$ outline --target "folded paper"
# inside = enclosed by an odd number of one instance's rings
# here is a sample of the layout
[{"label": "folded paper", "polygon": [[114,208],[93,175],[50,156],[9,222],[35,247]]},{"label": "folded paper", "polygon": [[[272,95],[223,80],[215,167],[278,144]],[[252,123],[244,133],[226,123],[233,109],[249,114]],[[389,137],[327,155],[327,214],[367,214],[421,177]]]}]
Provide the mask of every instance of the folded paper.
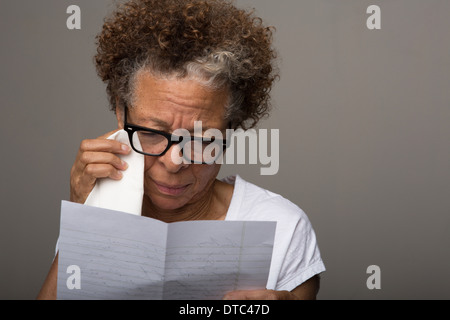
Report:
[{"label": "folded paper", "polygon": [[60,251],[58,271],[57,298],[65,300],[75,299],[152,300],[190,300],[221,299],[227,292],[239,290],[265,289],[269,274],[276,226],[276,222],[250,221],[187,221],[168,224],[154,219],[62,201],[61,214]]}]

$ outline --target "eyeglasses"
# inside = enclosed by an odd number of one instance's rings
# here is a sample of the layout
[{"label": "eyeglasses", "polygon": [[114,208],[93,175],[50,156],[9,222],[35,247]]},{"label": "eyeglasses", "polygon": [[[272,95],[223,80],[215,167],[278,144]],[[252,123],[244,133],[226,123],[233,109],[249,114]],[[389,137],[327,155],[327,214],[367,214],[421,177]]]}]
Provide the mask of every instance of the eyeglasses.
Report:
[{"label": "eyeglasses", "polygon": [[210,138],[206,137],[188,136],[178,136],[165,132],[132,124],[128,123],[127,118],[128,108],[125,106],[124,129],[128,134],[129,139],[132,149],[138,153],[149,156],[159,157],[164,156],[173,145],[179,145],[182,157],[189,163],[194,164],[212,164],[221,156],[227,147],[227,142],[223,139]]}]

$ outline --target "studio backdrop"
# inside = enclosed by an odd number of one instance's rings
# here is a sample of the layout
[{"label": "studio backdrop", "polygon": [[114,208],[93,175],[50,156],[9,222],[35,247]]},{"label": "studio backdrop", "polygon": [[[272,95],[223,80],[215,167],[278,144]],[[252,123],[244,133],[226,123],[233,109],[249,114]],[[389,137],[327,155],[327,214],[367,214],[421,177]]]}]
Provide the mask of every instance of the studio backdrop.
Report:
[{"label": "studio backdrop", "polygon": [[[281,77],[272,91],[273,113],[257,129],[279,130],[278,148],[278,167],[275,174],[261,174],[264,164],[224,165],[219,177],[235,174],[291,200],[306,212],[314,228],[327,271],[323,275],[318,299],[450,299],[450,293],[450,154],[450,1],[444,0],[280,0],[237,0],[238,7],[251,8],[268,24],[277,28],[274,34]],[[68,200],[70,171],[82,139],[98,137],[116,128],[117,121],[109,109],[104,85],[96,75],[93,59],[95,52],[95,36],[100,30],[105,16],[114,9],[116,0],[0,0],[0,20],[1,166],[0,299],[35,299],[51,265],[58,236],[61,200]],[[77,17],[71,5],[79,9]]]}]

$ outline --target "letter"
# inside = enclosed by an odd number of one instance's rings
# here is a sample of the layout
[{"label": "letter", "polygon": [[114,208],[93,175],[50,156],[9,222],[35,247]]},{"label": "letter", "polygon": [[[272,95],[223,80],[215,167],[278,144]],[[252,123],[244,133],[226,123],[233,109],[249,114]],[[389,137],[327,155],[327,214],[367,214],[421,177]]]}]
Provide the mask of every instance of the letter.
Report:
[{"label": "letter", "polygon": [[230,314],[231,312],[231,308],[228,304],[224,304],[223,307],[223,314]]},{"label": "letter", "polygon": [[224,305],[224,308],[223,313],[225,314],[229,314],[231,313],[231,309],[230,305]]},{"label": "letter", "polygon": [[68,267],[66,273],[72,275],[67,279],[66,284],[68,289],[71,290],[75,289],[80,290],[81,288],[81,271],[79,266],[76,265],[72,265]]},{"label": "letter", "polygon": [[191,314],[195,315],[196,313],[196,308],[191,306],[190,308],[188,303],[187,305],[187,314]]},{"label": "letter", "polygon": [[208,317],[209,318],[212,314],[213,308],[215,307],[209,307],[211,308],[207,307],[206,308],[208,312],[207,318]]},{"label": "letter", "polygon": [[209,308],[207,307],[197,307],[197,314],[206,315],[210,314],[209,313]]},{"label": "letter", "polygon": [[228,164],[234,164],[234,147],[235,149],[234,140],[234,129],[227,129],[226,131],[227,143],[227,147],[225,157],[225,163]]},{"label": "letter", "polygon": [[264,315],[269,313],[270,309],[268,305],[262,305],[262,314]]},{"label": "letter", "polygon": [[[244,315],[248,313],[246,312],[245,309],[247,306],[245,305],[241,305],[239,311],[241,315]],[[244,307],[244,312],[243,310]]]},{"label": "letter", "polygon": [[180,143],[176,146],[172,148],[171,155],[171,159],[173,163],[177,165],[181,165],[182,163],[186,164],[190,164],[191,162],[181,155],[185,153],[183,152],[187,152],[191,153],[191,144],[186,142],[190,142],[190,134],[188,130],[184,129],[176,129],[172,134],[172,142],[176,142],[180,141],[174,137],[180,137],[181,139]]},{"label": "letter", "polygon": [[279,130],[277,129],[271,130],[271,147],[270,158],[267,153],[268,146],[267,135],[267,130],[265,129],[260,130],[259,145],[259,156],[260,162],[264,165],[270,164],[270,168],[260,168],[260,175],[276,175],[279,170]]},{"label": "letter", "polygon": [[381,29],[381,10],[379,6],[375,5],[372,5],[367,8],[367,14],[373,14],[368,18],[367,23],[367,28],[370,30],[378,29],[377,30]]},{"label": "letter", "polygon": [[181,307],[179,313],[179,314],[183,315],[186,314],[185,308],[183,307]]},{"label": "letter", "polygon": [[[255,129],[251,129],[246,131],[239,129],[234,133],[236,133],[235,137],[237,149],[237,164],[246,164],[245,160],[246,158],[246,142],[248,137],[249,143],[249,164],[257,164],[257,141],[258,137]],[[228,161],[228,156],[227,159]]]},{"label": "letter", "polygon": [[[202,163],[203,161],[202,156],[203,158],[203,152],[202,143],[194,143],[194,159],[190,159],[193,160],[197,163]],[[203,137],[202,122],[203,121],[195,121],[194,124],[194,136],[197,137]]]},{"label": "letter", "polygon": [[81,29],[81,10],[79,6],[75,5],[71,5],[67,8],[66,13],[68,14],[72,14],[72,15],[68,17],[66,24],[68,29],[71,30],[77,29]]},{"label": "letter", "polygon": [[[222,144],[210,143],[203,151],[203,161],[208,164],[216,163],[217,164],[223,164],[223,146]],[[222,141],[223,140],[223,136],[221,131],[217,129],[209,129],[205,131],[204,136],[206,138],[213,138],[217,140]]]},{"label": "letter", "polygon": [[367,274],[372,274],[367,280],[366,284],[368,289],[370,290],[377,289],[381,289],[381,271],[380,267],[376,265],[372,265],[367,268]]}]

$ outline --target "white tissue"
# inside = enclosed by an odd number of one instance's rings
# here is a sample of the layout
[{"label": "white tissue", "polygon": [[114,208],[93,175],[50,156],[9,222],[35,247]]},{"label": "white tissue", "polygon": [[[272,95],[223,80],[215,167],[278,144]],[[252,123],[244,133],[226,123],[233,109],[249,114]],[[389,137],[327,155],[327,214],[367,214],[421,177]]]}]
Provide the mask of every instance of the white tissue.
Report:
[{"label": "white tissue", "polygon": [[[142,207],[143,194],[144,156],[132,150],[128,155],[118,156],[128,164],[128,169],[123,172],[123,178],[117,181],[108,178],[102,179],[98,179],[95,186],[84,204],[86,205],[124,212],[140,216]],[[108,138],[109,139],[118,141],[124,144],[130,145],[127,132],[122,129]]]}]

